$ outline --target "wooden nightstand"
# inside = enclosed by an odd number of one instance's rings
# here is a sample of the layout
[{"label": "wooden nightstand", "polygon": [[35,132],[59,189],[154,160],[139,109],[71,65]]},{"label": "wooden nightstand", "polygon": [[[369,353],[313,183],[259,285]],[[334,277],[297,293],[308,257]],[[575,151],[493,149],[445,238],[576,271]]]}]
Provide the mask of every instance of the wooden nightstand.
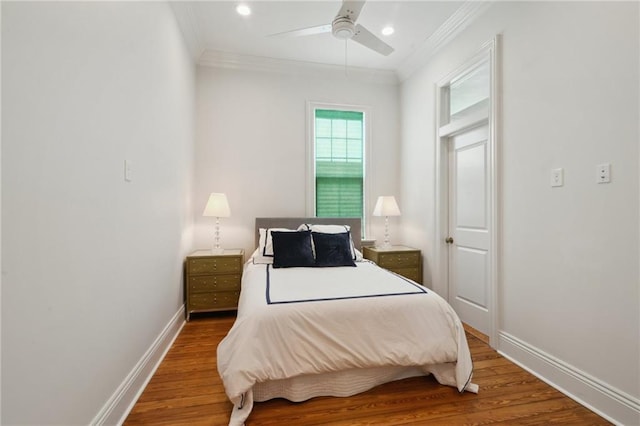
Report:
[{"label": "wooden nightstand", "polygon": [[212,254],[210,250],[198,250],[186,257],[185,268],[186,273],[185,282],[186,320],[189,321],[191,313],[233,310],[237,308],[240,291],[244,254],[244,250],[240,249],[224,250],[223,254]]},{"label": "wooden nightstand", "polygon": [[363,247],[363,256],[379,265],[379,266],[397,273],[418,283],[422,283],[422,258],[420,250],[404,246],[392,246],[388,248],[376,247]]}]

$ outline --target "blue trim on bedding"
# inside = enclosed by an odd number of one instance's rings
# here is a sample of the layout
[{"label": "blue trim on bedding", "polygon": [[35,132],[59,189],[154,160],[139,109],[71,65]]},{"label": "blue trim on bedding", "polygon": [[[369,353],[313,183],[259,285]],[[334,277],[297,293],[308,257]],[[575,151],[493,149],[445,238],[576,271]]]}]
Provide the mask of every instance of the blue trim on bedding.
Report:
[{"label": "blue trim on bedding", "polygon": [[267,264],[265,270],[266,268],[266,298],[267,304],[271,304],[270,293],[270,279],[269,266],[272,266],[268,264]]},{"label": "blue trim on bedding", "polygon": [[270,266],[273,265],[266,264],[266,301],[268,305],[297,303],[316,302],[337,300],[354,299],[393,296],[399,296],[421,294],[428,294],[427,290],[421,286],[403,276],[391,271],[385,270],[384,271],[394,275],[402,279],[416,288],[417,291],[401,293],[387,293],[367,295],[357,296],[348,296],[329,298],[308,299],[285,301],[271,301],[270,294]]},{"label": "blue trim on bedding", "polygon": [[240,409],[243,409],[245,400],[245,394],[244,392],[241,396],[241,400],[240,405],[236,408]]},{"label": "blue trim on bedding", "polygon": [[473,369],[474,371],[473,364],[473,360],[472,362],[472,366],[471,371],[467,380],[464,386],[461,391],[459,391],[460,394],[464,393],[466,389],[469,385],[471,382],[473,374]]}]

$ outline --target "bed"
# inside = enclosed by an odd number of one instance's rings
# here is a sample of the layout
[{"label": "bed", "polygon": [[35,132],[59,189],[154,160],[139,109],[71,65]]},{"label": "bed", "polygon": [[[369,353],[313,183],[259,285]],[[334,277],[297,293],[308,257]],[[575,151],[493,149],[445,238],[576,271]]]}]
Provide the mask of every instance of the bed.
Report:
[{"label": "bed", "polygon": [[244,425],[255,403],[281,397],[297,402],[320,396],[350,396],[387,382],[405,378],[432,374],[441,384],[455,387],[460,391],[478,392],[478,386],[472,383],[472,362],[462,324],[449,304],[431,290],[363,259],[360,252],[360,219],[302,218],[256,218],[256,250],[245,264],[236,322],[218,347],[218,369],[227,395],[234,405],[228,425]]}]

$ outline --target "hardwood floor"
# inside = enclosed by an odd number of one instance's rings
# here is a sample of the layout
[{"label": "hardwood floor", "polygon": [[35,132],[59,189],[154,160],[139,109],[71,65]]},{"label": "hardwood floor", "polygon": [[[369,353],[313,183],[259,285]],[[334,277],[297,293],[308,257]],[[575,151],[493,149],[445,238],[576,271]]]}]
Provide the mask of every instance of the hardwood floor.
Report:
[{"label": "hardwood floor", "polygon": [[[454,425],[481,424],[504,425],[546,425],[551,424],[574,425],[603,425],[609,423],[501,356],[477,338],[467,333],[474,363],[474,382],[480,386],[480,394],[458,393],[456,389],[438,384],[432,376],[407,379],[382,385],[364,393],[346,398],[320,397],[301,403],[294,403],[280,399],[255,404],[246,426],[283,424],[294,425]],[[126,420],[124,425],[227,425],[232,405],[227,399],[216,368],[216,347],[233,324],[235,316],[214,316],[194,319],[185,326]]]}]

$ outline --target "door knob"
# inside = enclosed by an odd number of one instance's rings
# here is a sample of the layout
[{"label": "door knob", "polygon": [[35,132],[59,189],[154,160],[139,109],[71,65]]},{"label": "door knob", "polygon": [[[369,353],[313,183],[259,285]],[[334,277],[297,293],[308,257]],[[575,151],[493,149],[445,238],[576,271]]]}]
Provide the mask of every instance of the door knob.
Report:
[{"label": "door knob", "polygon": [[452,237],[449,237],[445,239],[445,242],[448,244],[453,244],[454,241]]}]

